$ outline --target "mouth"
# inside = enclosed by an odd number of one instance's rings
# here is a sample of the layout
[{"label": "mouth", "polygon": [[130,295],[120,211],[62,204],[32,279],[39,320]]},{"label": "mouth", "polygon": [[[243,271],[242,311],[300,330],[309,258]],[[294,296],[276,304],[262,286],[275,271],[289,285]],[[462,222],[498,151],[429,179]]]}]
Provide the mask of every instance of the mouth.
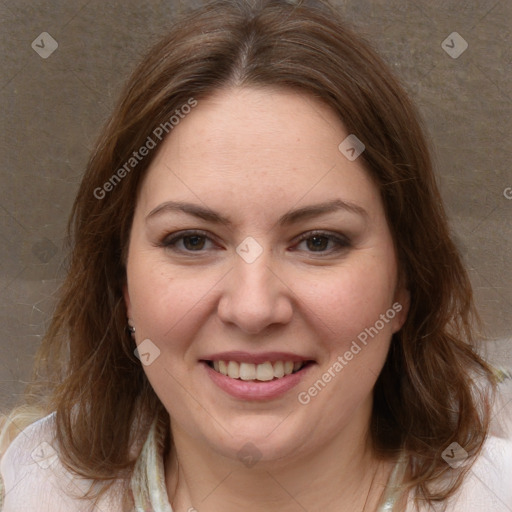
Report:
[{"label": "mouth", "polygon": [[267,361],[257,364],[256,363],[230,360],[204,360],[203,362],[216,372],[224,376],[234,380],[254,382],[265,382],[276,381],[300,372],[315,363],[311,360],[297,361],[284,360],[272,361]]},{"label": "mouth", "polygon": [[230,351],[226,352],[206,355],[199,359],[207,375],[215,386],[236,399],[246,401],[262,401],[266,402],[284,397],[294,388],[304,381],[311,367],[317,364],[315,360],[287,352],[269,352],[256,354],[242,351]]}]

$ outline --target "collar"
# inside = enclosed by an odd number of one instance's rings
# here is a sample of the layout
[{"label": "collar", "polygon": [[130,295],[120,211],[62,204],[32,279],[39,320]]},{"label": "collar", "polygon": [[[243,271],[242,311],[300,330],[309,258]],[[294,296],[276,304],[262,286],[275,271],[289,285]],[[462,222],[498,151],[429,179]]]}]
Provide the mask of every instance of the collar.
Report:
[{"label": "collar", "polygon": [[163,451],[163,436],[159,432],[157,419],[152,424],[147,438],[143,446],[140,454],[136,462],[131,480],[131,488],[134,505],[134,512],[173,512],[169,502],[165,482],[165,477]]}]

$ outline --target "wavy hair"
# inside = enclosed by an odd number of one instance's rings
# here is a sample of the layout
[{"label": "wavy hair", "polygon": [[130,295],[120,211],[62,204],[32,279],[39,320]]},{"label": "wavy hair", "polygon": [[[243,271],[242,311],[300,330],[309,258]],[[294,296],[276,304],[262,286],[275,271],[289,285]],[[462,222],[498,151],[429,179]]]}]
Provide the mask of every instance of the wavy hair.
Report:
[{"label": "wavy hair", "polygon": [[[396,250],[401,275],[410,291],[410,308],[405,325],[393,338],[387,360],[375,386],[371,433],[374,449],[386,458],[402,449],[409,457],[408,486],[415,489],[416,500],[431,504],[443,501],[457,490],[467,469],[452,470],[440,455],[455,440],[474,458],[480,451],[489,426],[490,393],[495,387],[492,370],[476,351],[476,317],[470,282],[450,233],[432,165],[429,148],[416,111],[400,84],[371,46],[347,26],[336,10],[324,1],[244,0],[217,0],[180,17],[163,40],[154,46],[130,78],[94,149],[76,197],[69,225],[71,248],[67,277],[61,287],[58,305],[39,352],[35,383],[31,389],[32,396],[46,397],[46,412],[56,411],[57,437],[65,464],[80,475],[99,481],[106,490],[115,478],[130,474],[134,466],[133,443],[147,432],[150,419],[167,415],[134,354],[135,345],[126,328],[126,312],[122,290],[126,280],[125,261],[133,214],[142,180],[156,150],[143,159],[106,194],[98,193],[154,131],[192,98],[199,102],[219,89],[233,87],[287,88],[323,101],[340,119],[348,132],[357,135],[367,148],[360,159],[380,191]],[[449,485],[435,485],[447,474],[452,477]]]}]

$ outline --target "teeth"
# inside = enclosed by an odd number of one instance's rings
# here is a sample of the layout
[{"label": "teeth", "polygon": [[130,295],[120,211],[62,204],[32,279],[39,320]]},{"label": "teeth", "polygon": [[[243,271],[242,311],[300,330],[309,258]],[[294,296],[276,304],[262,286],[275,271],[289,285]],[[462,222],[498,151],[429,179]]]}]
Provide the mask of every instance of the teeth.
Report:
[{"label": "teeth", "polygon": [[285,375],[284,370],[284,363],[281,361],[277,361],[279,362],[274,363],[274,376],[278,378],[280,378],[284,376]]},{"label": "teeth", "polygon": [[276,378],[280,378],[293,373],[299,370],[304,366],[304,362],[283,361],[279,361],[272,363],[268,361],[261,364],[245,363],[246,362],[239,363],[235,361],[224,361],[213,361],[213,366],[214,370],[224,375],[234,379],[240,379],[246,381],[254,380],[263,381],[270,381]]},{"label": "teeth", "polygon": [[[239,368],[239,378],[246,381],[249,380],[254,380],[256,377],[256,368],[254,364],[248,363],[240,363]],[[238,364],[235,362],[231,361],[231,363]]]},{"label": "teeth", "polygon": [[240,374],[240,365],[233,361],[229,361],[227,367],[227,375],[231,378],[239,378]]},{"label": "teeth", "polygon": [[262,381],[269,381],[273,379],[274,377],[274,370],[272,364],[269,362],[265,362],[265,363],[257,365],[256,370],[256,379]]}]

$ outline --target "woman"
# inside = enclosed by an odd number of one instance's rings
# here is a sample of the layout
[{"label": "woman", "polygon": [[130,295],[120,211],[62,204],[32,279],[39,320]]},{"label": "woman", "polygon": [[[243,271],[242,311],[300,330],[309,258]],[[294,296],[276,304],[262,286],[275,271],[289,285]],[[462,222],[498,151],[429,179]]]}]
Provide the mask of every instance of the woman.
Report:
[{"label": "woman", "polygon": [[[424,137],[414,110],[400,86],[374,52],[344,25],[335,11],[325,3],[216,1],[181,19],[134,73],[97,144],[75,202],[71,225],[74,242],[71,263],[59,304],[39,356],[38,375],[49,375],[32,390],[33,397],[49,397],[41,412],[43,418],[24,429],[11,443],[2,460],[5,512],[19,510],[182,511],[281,510],[369,511],[454,510],[511,510],[512,442],[504,404],[493,404],[496,374],[476,352],[474,311],[470,283],[450,236]],[[23,412],[11,416],[10,430],[20,426]]]}]

